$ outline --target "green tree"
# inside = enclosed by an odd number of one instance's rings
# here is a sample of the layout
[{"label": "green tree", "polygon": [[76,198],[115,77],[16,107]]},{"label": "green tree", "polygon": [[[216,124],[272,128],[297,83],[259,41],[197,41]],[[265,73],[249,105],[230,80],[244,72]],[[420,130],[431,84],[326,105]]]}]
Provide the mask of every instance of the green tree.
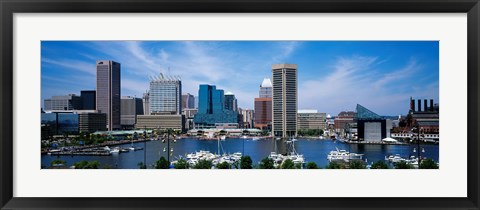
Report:
[{"label": "green tree", "polygon": [[218,163],[216,166],[217,169],[230,169],[231,167],[229,163],[224,161],[225,162]]},{"label": "green tree", "polygon": [[166,159],[166,158],[162,156],[156,163],[155,168],[158,169],[169,169],[170,165],[170,164]]},{"label": "green tree", "polygon": [[395,169],[413,169],[413,166],[412,165],[407,163],[407,162],[402,160],[402,161],[396,163],[395,165]]},{"label": "green tree", "polygon": [[242,156],[240,160],[240,168],[243,169],[250,169],[254,168],[252,166],[252,160],[250,156]]},{"label": "green tree", "polygon": [[182,158],[180,159],[175,163],[173,165],[175,169],[187,169],[189,168],[189,164],[188,163],[185,159]]},{"label": "green tree", "polygon": [[316,163],[314,162],[309,162],[306,164],[306,168],[309,169],[318,169],[318,167]]},{"label": "green tree", "polygon": [[383,161],[381,160],[380,160],[376,161],[376,162],[372,164],[371,169],[389,169],[388,165]]},{"label": "green tree", "polygon": [[335,161],[333,161],[329,163],[326,167],[326,169],[343,169],[345,168],[344,165],[341,164]]},{"label": "green tree", "polygon": [[142,162],[140,162],[136,165],[140,168],[138,169],[146,169],[147,168],[145,164]]},{"label": "green tree", "polygon": [[53,166],[64,166],[66,165],[66,161],[61,160],[59,159],[55,159],[57,160],[53,160],[50,165]]},{"label": "green tree", "polygon": [[197,169],[211,169],[212,167],[212,161],[210,161],[202,159],[203,160],[199,160],[197,164],[195,164],[194,168]]},{"label": "green tree", "polygon": [[275,169],[274,164],[274,160],[271,159],[267,157],[263,158],[259,164],[259,168],[262,169]]},{"label": "green tree", "polygon": [[101,166],[100,165],[99,161],[89,161],[85,167],[83,168],[86,169],[97,169]]},{"label": "green tree", "polygon": [[365,169],[366,167],[364,163],[362,162],[364,161],[358,160],[354,160],[349,163],[349,168],[352,169]]},{"label": "green tree", "polygon": [[295,165],[293,161],[291,159],[287,159],[283,161],[281,165],[281,169],[295,169]]},{"label": "green tree", "polygon": [[428,158],[423,160],[420,163],[419,168],[422,169],[438,169],[438,166],[433,159]]},{"label": "green tree", "polygon": [[86,161],[84,160],[73,164],[76,170],[77,169],[97,169],[101,166],[100,165],[99,161]]},{"label": "green tree", "polygon": [[77,162],[72,165],[76,168],[74,169],[83,169],[88,163],[88,161],[82,160],[84,161]]}]

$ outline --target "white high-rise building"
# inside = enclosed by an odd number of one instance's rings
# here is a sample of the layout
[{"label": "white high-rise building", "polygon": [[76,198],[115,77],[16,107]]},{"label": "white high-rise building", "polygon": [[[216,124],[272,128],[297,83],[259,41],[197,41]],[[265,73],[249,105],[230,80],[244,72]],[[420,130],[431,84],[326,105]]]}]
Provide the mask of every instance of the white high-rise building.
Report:
[{"label": "white high-rise building", "polygon": [[259,98],[272,98],[272,83],[270,79],[265,77],[261,85],[260,86],[259,94]]},{"label": "white high-rise building", "polygon": [[165,76],[161,73],[160,76],[155,77],[150,81],[149,102],[149,110],[152,115],[157,115],[170,114],[181,115],[182,111],[182,86],[181,81],[179,76]]}]

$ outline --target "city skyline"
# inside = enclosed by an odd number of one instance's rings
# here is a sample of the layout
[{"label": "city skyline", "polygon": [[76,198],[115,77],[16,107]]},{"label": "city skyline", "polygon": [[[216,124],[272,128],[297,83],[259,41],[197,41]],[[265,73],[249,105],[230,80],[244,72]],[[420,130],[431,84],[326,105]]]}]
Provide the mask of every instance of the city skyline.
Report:
[{"label": "city skyline", "polygon": [[336,42],[332,41],[280,42],[265,41],[253,42],[240,41],[234,42],[217,41],[205,42],[180,42],[176,41],[158,42],[114,41],[91,42],[83,41],[43,41],[42,46],[42,100],[58,95],[77,94],[82,90],[95,90],[95,61],[100,60],[114,60],[122,64],[121,89],[122,96],[133,96],[140,98],[145,91],[149,89],[149,77],[162,73],[168,75],[179,75],[182,79],[182,94],[188,93],[198,96],[199,84],[209,84],[234,94],[238,101],[238,107],[253,109],[259,86],[265,77],[271,78],[271,65],[277,63],[293,63],[298,65],[298,109],[315,109],[335,116],[341,111],[350,111],[355,109],[356,104],[362,104],[382,115],[390,115],[407,114],[410,96],[417,98],[431,98],[438,102],[439,73],[438,68],[438,42],[434,41],[410,42],[405,41],[398,42],[348,41]]}]

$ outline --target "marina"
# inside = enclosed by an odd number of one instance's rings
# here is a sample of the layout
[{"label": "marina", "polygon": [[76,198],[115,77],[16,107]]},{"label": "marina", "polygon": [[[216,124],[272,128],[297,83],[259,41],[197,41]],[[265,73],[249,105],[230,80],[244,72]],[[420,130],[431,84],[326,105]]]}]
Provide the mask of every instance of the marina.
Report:
[{"label": "marina", "polygon": [[[170,160],[173,161],[177,160],[181,157],[186,157],[190,154],[203,151],[222,157],[226,154],[234,158],[233,155],[243,155],[250,156],[254,165],[258,165],[261,160],[266,157],[271,157],[278,164],[282,159],[289,158],[294,162],[301,163],[315,162],[319,166],[323,168],[329,164],[328,156],[331,151],[342,150],[351,153],[363,154],[362,160],[368,160],[368,165],[379,160],[386,161],[385,158],[397,154],[405,159],[413,155],[417,156],[417,151],[413,152],[419,145],[415,144],[396,145],[392,144],[348,144],[337,140],[325,139],[305,139],[299,138],[294,141],[294,154],[291,153],[291,143],[282,140],[264,139],[255,140],[251,137],[245,138],[240,137],[238,138],[228,138],[220,141],[221,145],[219,152],[219,140],[203,141],[196,138],[183,138],[175,142],[171,139],[170,146],[172,150]],[[154,163],[162,156],[167,157],[167,152],[163,150],[168,146],[160,141],[147,141],[145,142],[127,142],[123,145],[117,145],[121,148],[136,147],[144,148],[144,150],[138,151],[121,152],[109,155],[93,156],[88,156],[72,154],[43,154],[41,158],[42,162],[42,167],[48,167],[53,160],[60,159],[67,162],[68,166],[80,161],[85,160],[90,161],[95,160],[99,161],[102,165],[107,165],[112,168],[127,169],[138,169],[138,163],[143,162],[146,158],[147,168],[153,168]],[[439,148],[438,144],[421,143],[420,148],[421,157],[432,158],[435,162],[439,162]],[[228,162],[231,158],[225,156],[223,160]]]}]

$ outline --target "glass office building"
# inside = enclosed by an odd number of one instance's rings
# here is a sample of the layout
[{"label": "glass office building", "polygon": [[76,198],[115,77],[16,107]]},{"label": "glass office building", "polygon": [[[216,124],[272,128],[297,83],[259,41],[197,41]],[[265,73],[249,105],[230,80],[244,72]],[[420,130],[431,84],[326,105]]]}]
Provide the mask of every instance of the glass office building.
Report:
[{"label": "glass office building", "polygon": [[216,85],[200,85],[199,91],[198,102],[198,112],[194,118],[195,127],[199,128],[203,128],[214,127],[216,123],[238,123],[238,111],[229,110],[225,109],[225,98],[224,91],[220,89],[216,89]]},{"label": "glass office building", "polygon": [[46,127],[48,127],[48,132],[52,134],[53,135],[76,134],[78,133],[79,125],[79,115],[75,113],[42,113],[41,116],[41,124]]},{"label": "glass office building", "polygon": [[81,93],[81,100],[82,104],[81,109],[84,110],[96,110],[96,91],[94,90],[82,90]]}]

